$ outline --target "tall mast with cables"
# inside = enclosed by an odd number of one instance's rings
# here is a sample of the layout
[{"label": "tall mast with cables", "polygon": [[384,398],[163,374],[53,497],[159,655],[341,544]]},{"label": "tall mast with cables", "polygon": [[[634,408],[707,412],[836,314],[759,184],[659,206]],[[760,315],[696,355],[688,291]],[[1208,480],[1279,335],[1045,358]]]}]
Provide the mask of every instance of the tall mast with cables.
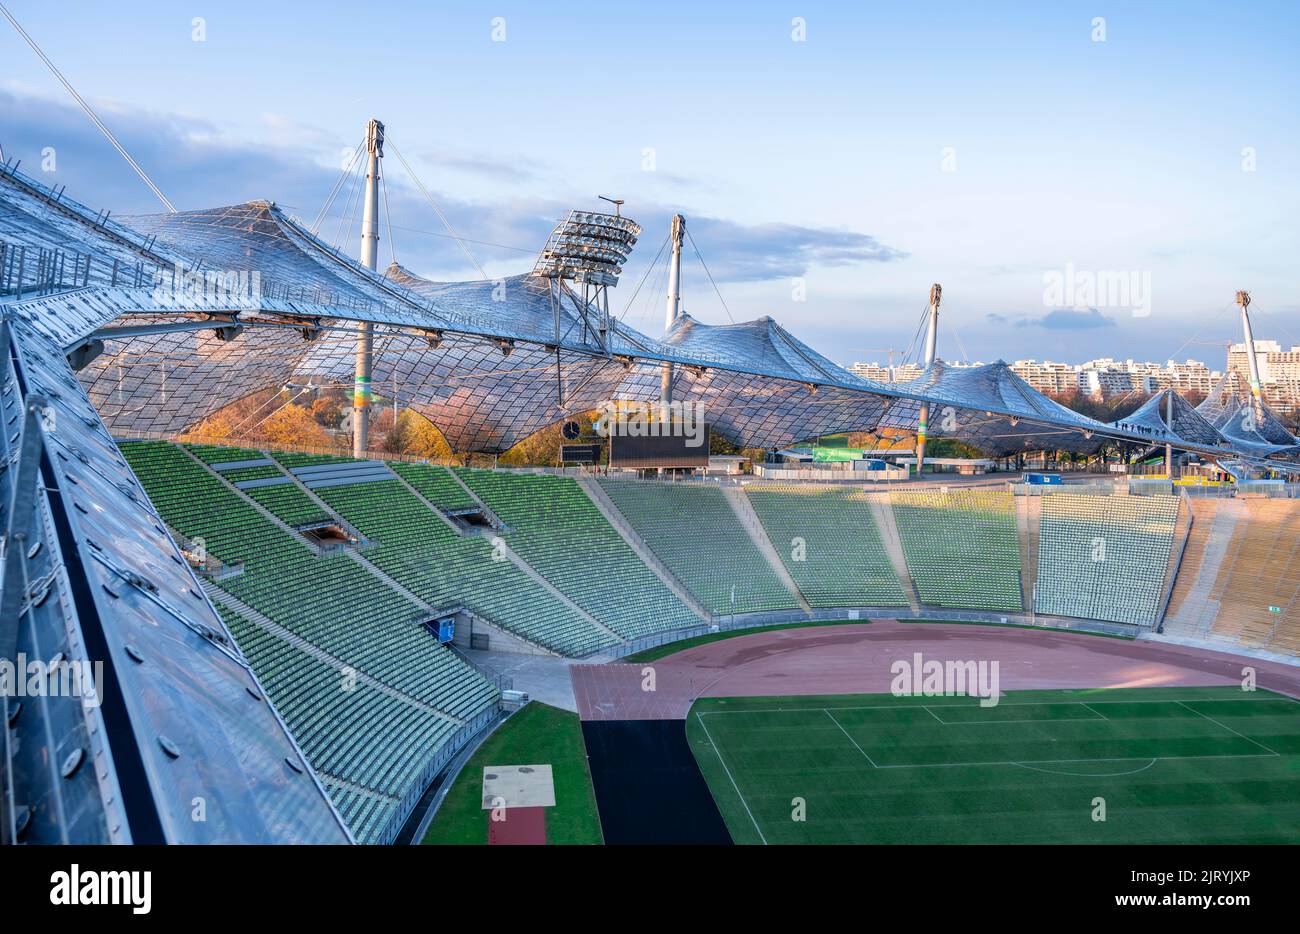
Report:
[{"label": "tall mast with cables", "polygon": [[[930,291],[929,320],[924,362],[927,369],[933,362],[936,354],[938,317],[942,290],[940,284],[934,283]],[[917,456],[917,476],[920,476],[924,461],[928,422],[930,408],[928,403],[923,403],[919,411],[916,452]]]},{"label": "tall mast with cables", "polygon": [[1248,312],[1248,307],[1251,301],[1249,293],[1245,290],[1236,292],[1235,303],[1241,307],[1241,316],[1248,364],[1250,388],[1253,398],[1256,403],[1260,402],[1262,398],[1261,380],[1252,328]]},{"label": "tall mast with cables", "polygon": [[[1166,430],[1168,435],[1174,435],[1174,409],[1173,398],[1175,391],[1172,384],[1166,394]],[[1166,475],[1169,480],[1174,480],[1174,465],[1171,442],[1167,441],[1165,447],[1165,455]]]},{"label": "tall mast with cables", "polygon": [[[376,119],[371,119],[367,126],[366,147],[368,161],[361,236],[360,263],[370,270],[378,270],[379,163],[382,156],[384,125]],[[353,456],[364,457],[368,449],[371,394],[373,337],[373,324],[360,323],[355,355],[355,380],[353,400]]]},{"label": "tall mast with cables", "polygon": [[[678,214],[673,216],[670,237],[672,249],[669,270],[665,325],[665,336],[670,332],[681,313],[681,261],[683,242],[685,234],[685,221],[683,215]],[[671,402],[673,369],[671,363],[664,363],[661,378],[661,401],[665,404]]]}]

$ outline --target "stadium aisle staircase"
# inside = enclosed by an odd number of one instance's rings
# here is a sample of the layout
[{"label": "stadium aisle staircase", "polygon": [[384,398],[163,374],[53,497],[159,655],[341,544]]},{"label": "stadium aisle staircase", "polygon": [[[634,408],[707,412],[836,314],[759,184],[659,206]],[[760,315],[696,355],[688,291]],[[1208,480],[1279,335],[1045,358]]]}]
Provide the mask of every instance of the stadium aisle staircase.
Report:
[{"label": "stadium aisle staircase", "polygon": [[1043,497],[1040,530],[1038,575],[1035,608],[1037,612],[1149,626],[1156,624],[1160,610],[1165,576],[1177,530],[1178,497],[1161,495],[1137,496],[1054,493]]},{"label": "stadium aisle staircase", "polygon": [[737,613],[799,609],[799,605],[756,547],[719,488],[695,483],[660,483],[601,479],[602,489],[644,541],[682,583],[689,587],[709,610],[718,615]]},{"label": "stadium aisle staircase", "polygon": [[1008,492],[973,490],[928,490],[892,491],[889,496],[909,572],[921,602],[937,606],[1013,612],[1022,609],[1019,540],[1012,495]]},{"label": "stadium aisle staircase", "polygon": [[1185,638],[1198,639],[1208,638],[1210,628],[1219,611],[1219,602],[1210,596],[1240,513],[1244,513],[1244,502],[1233,499],[1194,496],[1187,499],[1186,504],[1192,512],[1192,524],[1163,623],[1164,634]]},{"label": "stadium aisle staircase", "polygon": [[776,552],[810,605],[818,608],[843,607],[907,606],[907,598],[885,552],[866,494],[858,490],[821,488],[803,485],[750,485],[744,489]]},{"label": "stadium aisle staircase", "polygon": [[700,619],[659,580],[608,522],[573,478],[489,470],[457,469],[457,475],[509,528],[502,536],[508,545],[566,596],[626,639],[698,625]]}]

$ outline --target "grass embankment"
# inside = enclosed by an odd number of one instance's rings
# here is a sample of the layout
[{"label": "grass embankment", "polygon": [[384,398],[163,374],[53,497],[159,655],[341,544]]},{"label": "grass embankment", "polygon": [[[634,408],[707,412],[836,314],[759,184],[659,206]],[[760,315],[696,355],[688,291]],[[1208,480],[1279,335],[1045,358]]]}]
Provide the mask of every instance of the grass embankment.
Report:
[{"label": "grass embankment", "polygon": [[483,768],[490,766],[551,764],[557,804],[546,810],[547,843],[552,844],[599,844],[603,841],[580,723],[576,714],[533,701],[502,724],[473,755],[455,781],[423,840],[423,844],[487,844],[489,812],[481,807]]}]

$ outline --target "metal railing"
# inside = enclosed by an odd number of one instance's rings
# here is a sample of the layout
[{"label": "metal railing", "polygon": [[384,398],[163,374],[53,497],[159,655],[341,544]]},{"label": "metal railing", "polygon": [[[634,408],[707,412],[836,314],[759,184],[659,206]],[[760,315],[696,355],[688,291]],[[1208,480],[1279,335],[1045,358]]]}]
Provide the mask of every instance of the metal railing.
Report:
[{"label": "metal railing", "polygon": [[664,645],[704,636],[800,623],[848,623],[878,620],[919,620],[964,622],[1021,626],[1052,630],[1070,630],[1129,636],[1154,629],[1152,625],[1121,623],[1030,612],[1026,610],[1007,612],[949,609],[921,609],[918,613],[905,606],[826,609],[819,608],[811,616],[799,610],[765,612],[734,617],[726,616],[715,617],[715,622],[650,634],[595,654],[621,658]]},{"label": "metal railing", "polygon": [[501,712],[499,702],[481,712],[454,733],[425,765],[400,799],[396,810],[385,823],[375,843],[386,845],[393,843],[429,787],[438,775],[472,739],[494,722]]}]

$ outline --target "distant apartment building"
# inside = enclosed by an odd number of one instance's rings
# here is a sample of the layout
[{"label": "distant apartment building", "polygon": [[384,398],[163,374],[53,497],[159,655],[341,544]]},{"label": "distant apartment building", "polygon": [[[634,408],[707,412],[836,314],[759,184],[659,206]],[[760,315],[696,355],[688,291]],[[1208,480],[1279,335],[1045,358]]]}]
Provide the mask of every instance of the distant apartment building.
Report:
[{"label": "distant apartment building", "polygon": [[848,368],[850,372],[860,377],[878,382],[904,382],[914,380],[922,374],[924,367],[913,363],[904,364],[897,366],[881,366],[877,363],[855,362]]},{"label": "distant apartment building", "polygon": [[[1294,346],[1285,351],[1278,342],[1270,340],[1255,340],[1255,350],[1260,374],[1261,390],[1268,405],[1282,414],[1289,414],[1300,410],[1300,346]],[[1246,346],[1244,342],[1229,346],[1227,364],[1229,372],[1236,372],[1248,380],[1249,367]]]},{"label": "distant apartment building", "polygon": [[1078,367],[1078,388],[1083,393],[1101,398],[1132,393],[1140,389],[1141,378],[1132,361],[1119,362],[1109,358],[1086,362]]},{"label": "distant apartment building", "polygon": [[1078,389],[1078,371],[1073,365],[1048,361],[1023,360],[1014,362],[1011,366],[1012,371],[1037,391],[1047,394],[1060,394]]},{"label": "distant apartment building", "polygon": [[[1152,394],[1170,387],[1181,393],[1208,394],[1222,375],[1202,362],[1190,359],[1183,362],[1167,361],[1163,364],[1102,358],[1077,364],[1050,361],[1018,360],[1011,364],[1012,371],[1034,389],[1045,394],[1058,395],[1074,391],[1101,397],[1133,393]],[[857,362],[848,368],[852,373],[877,382],[901,382],[918,378],[923,368],[915,364],[894,366]],[[1285,365],[1291,367],[1286,378],[1300,387],[1300,346],[1287,354],[1280,354],[1275,370],[1280,373]],[[945,362],[949,367],[958,368],[983,365],[978,363]],[[1244,347],[1241,354],[1243,373],[1245,368]],[[1265,342],[1256,342],[1261,349]]]}]

